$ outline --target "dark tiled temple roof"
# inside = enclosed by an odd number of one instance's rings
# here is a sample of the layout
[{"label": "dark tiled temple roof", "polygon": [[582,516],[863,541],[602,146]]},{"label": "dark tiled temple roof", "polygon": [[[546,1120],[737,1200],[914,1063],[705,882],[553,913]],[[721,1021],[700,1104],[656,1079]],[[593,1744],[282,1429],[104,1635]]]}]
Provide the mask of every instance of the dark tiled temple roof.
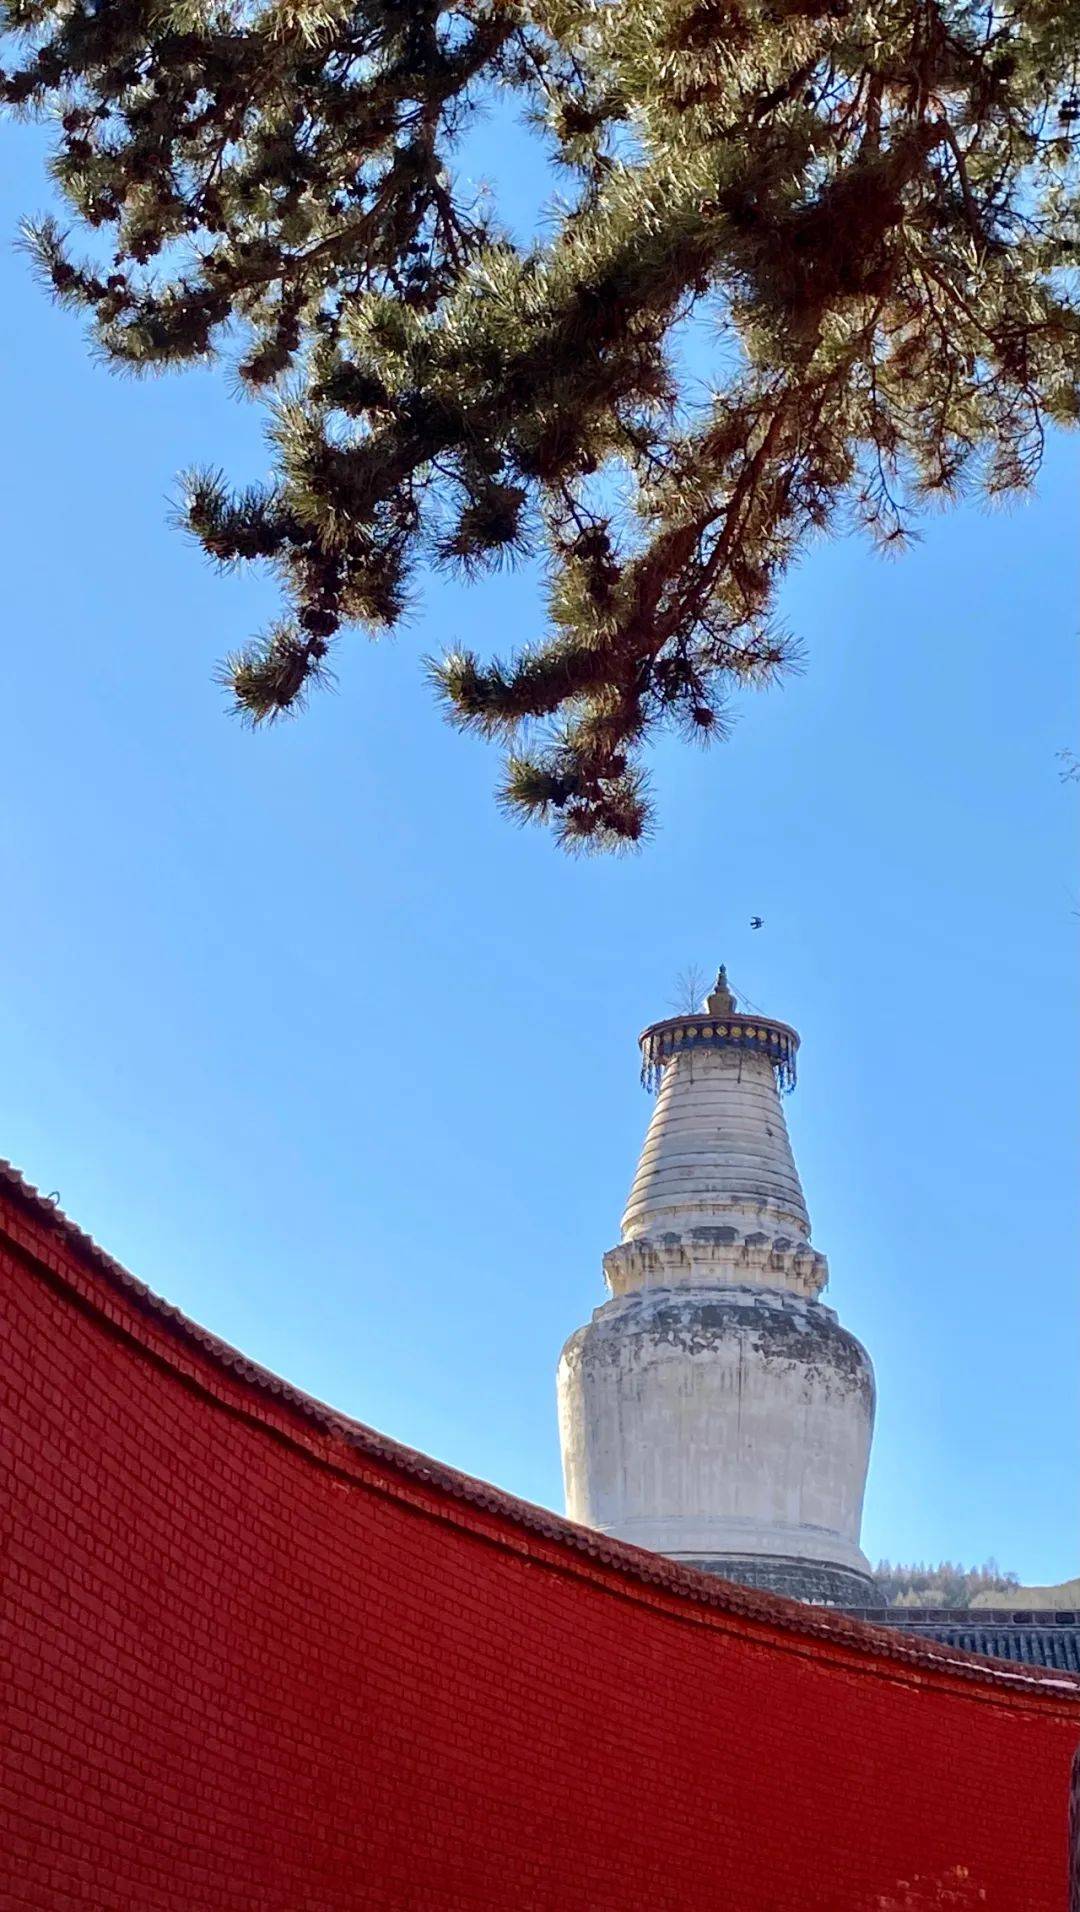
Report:
[{"label": "dark tiled temple roof", "polygon": [[844,1609],[850,1617],[985,1657],[1080,1675],[1080,1610],[984,1608],[966,1609],[932,1608]]}]

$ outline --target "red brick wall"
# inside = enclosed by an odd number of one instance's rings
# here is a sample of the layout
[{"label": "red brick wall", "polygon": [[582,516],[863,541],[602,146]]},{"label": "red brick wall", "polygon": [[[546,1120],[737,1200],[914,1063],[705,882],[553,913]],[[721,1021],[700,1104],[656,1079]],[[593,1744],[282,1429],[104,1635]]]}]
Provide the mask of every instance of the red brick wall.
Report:
[{"label": "red brick wall", "polygon": [[14,1194],[0,1213],[0,1416],[9,1467],[2,1517],[4,1627],[12,1663],[4,1705],[2,1907],[115,1909],[439,1912],[666,1912],[910,1912],[927,1907],[1062,1912],[1066,1902],[1068,1769],[1080,1735],[1080,1693],[1021,1673],[996,1677],[954,1660],[668,1569],[644,1579],[648,1557],[599,1543],[313,1409],[227,1359],[101,1264],[72,1230]]}]

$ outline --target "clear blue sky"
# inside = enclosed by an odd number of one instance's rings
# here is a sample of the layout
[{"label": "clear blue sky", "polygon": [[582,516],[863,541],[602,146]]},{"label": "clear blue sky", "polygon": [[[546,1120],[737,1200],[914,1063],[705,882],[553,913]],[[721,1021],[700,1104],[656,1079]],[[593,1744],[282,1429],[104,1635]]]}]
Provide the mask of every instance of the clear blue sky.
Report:
[{"label": "clear blue sky", "polygon": [[[653,758],[662,829],[644,853],[623,861],[568,861],[541,832],[520,833],[491,804],[497,754],[444,728],[419,671],[420,656],[459,640],[494,648],[538,633],[541,603],[529,573],[463,590],[432,580],[413,626],[392,643],[344,642],[338,690],[296,724],[254,737],[227,719],[211,667],[273,609],[273,587],[249,575],[221,581],[167,521],[176,472],[195,461],[254,477],[265,467],[258,415],[211,372],[132,384],[93,364],[74,318],[53,309],[16,251],[3,247],[5,667],[0,712],[3,1057],[0,1148],[144,1281],[256,1358],[360,1419],[530,1498],[561,1506],[552,1374],[562,1340],[603,1298],[599,1259],[611,1244],[650,1108],[637,1082],[636,1032],[667,1009],[681,968],[726,960],[737,988],[803,1032],[801,1083],[787,1110],[818,1243],[831,1259],[831,1303],[873,1352],[880,1407],[863,1539],[872,1556],[996,1558],[1033,1582],[1077,1573],[1077,960],[1076,787],[1059,783],[1055,751],[1077,744],[1076,443],[1052,443],[1038,500],[1004,515],[973,507],[929,522],[914,554],[888,565],[853,541],[816,549],[790,582],[785,613],[807,642],[807,671],[782,690],[742,701],[734,741],[705,755],[666,745]],[[37,132],[7,129],[0,237],[47,203]]]}]

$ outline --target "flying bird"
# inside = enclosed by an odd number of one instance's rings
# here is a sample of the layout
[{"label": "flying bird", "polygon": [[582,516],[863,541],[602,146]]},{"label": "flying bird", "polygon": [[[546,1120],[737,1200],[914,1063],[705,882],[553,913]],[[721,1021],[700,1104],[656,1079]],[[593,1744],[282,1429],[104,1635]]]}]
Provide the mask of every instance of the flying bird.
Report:
[{"label": "flying bird", "polygon": [[750,920],[750,927],[755,930],[760,929],[763,925],[763,919],[759,916],[753,916]]}]

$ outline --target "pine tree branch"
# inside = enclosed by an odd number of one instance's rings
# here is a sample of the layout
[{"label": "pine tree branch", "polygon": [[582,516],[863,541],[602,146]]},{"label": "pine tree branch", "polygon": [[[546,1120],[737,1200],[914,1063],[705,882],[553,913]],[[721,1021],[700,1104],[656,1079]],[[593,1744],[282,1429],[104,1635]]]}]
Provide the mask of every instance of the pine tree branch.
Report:
[{"label": "pine tree branch", "polygon": [[[267,562],[281,579],[287,614],[227,669],[239,710],[260,724],[302,705],[342,628],[388,629],[402,619],[421,562],[473,573],[521,557],[542,536],[549,564],[549,635],[505,663],[458,656],[435,673],[452,719],[511,745],[502,800],[516,813],[546,820],[570,848],[638,842],[650,824],[641,753],[664,725],[695,741],[722,736],[730,685],[763,682],[793,656],[773,624],[779,582],[809,538],[839,521],[844,503],[883,545],[901,540],[928,494],[951,495],[976,476],[992,492],[1030,484],[1042,455],[1046,421],[1080,418],[1080,184],[1075,33],[1059,7],[975,14],[965,0],[839,0],[759,9],[734,0],[409,0],[295,0],[288,11],[227,0],[213,17],[156,13],[141,0],[6,0],[17,60],[2,89],[16,111],[57,108],[56,180],[78,220],[105,239],[112,259],[73,260],[55,221],[38,225],[34,255],[63,303],[89,313],[103,353],[137,369],[211,357],[241,337],[240,378],[269,401],[275,470],[266,490],[231,495],[217,476],[191,484],[187,520],[217,563]],[[516,246],[463,179],[457,146],[471,114],[507,85],[552,140],[569,189],[542,238]],[[718,310],[724,319],[707,413],[680,356],[681,325]]]}]

